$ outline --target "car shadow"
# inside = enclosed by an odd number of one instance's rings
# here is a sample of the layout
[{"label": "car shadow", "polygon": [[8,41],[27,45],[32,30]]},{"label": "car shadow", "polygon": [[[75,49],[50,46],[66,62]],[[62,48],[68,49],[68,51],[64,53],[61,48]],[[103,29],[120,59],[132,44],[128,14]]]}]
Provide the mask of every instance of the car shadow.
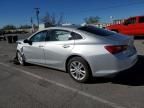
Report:
[{"label": "car shadow", "polygon": [[114,77],[112,78],[95,78],[90,82],[91,84],[98,83],[106,83],[110,82],[114,84],[118,84],[132,86],[144,86],[144,56],[140,55],[138,57],[138,61],[135,66],[132,67],[132,68],[125,71],[121,72]]},{"label": "car shadow", "polygon": [[144,40],[144,36],[135,36],[134,39],[137,40]]},{"label": "car shadow", "polygon": [[[118,84],[132,86],[144,86],[144,57],[143,55],[139,55],[138,58],[138,62],[131,68],[125,71],[123,71],[118,74],[114,77],[110,78],[111,77],[107,78],[102,78],[96,77],[98,78],[91,78],[93,79],[86,84],[90,84],[105,83],[109,83],[109,82],[114,84]],[[12,61],[16,64],[18,64],[17,60],[15,59]],[[29,64],[26,66],[34,66],[36,65]],[[56,69],[51,69],[53,70],[54,70]],[[48,68],[50,69],[52,68]],[[61,72],[63,72],[62,70]]]},{"label": "car shadow", "polygon": [[144,56],[140,55],[138,57],[138,61],[135,66],[130,69],[126,71],[124,71],[120,73],[114,78],[112,79],[112,83],[121,84],[133,86],[143,86],[144,84]]}]

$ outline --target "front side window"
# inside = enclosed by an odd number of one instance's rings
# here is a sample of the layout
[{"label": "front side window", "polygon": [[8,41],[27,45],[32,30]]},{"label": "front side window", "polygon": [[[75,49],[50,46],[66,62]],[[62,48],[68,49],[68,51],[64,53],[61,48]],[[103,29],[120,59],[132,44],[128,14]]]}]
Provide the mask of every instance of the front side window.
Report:
[{"label": "front side window", "polygon": [[47,31],[44,31],[40,32],[36,34],[30,38],[30,41],[35,42],[44,42],[46,38],[47,35]]},{"label": "front side window", "polygon": [[136,22],[136,18],[131,18],[125,21],[125,23],[126,25],[131,24],[135,24]]},{"label": "front side window", "polygon": [[144,17],[140,17],[139,19],[139,23],[144,23]]},{"label": "front side window", "polygon": [[73,36],[72,38],[71,32],[62,30],[52,30],[50,34],[50,41],[63,41],[72,40]]}]

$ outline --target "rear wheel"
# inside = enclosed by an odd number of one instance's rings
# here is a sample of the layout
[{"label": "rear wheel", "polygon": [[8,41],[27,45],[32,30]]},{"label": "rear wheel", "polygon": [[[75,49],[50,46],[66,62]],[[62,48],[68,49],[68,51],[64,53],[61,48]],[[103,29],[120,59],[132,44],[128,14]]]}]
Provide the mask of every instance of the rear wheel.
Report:
[{"label": "rear wheel", "polygon": [[78,82],[84,83],[88,81],[91,77],[91,71],[88,64],[83,58],[79,57],[75,57],[71,59],[70,59],[67,66],[67,69],[71,77]]}]

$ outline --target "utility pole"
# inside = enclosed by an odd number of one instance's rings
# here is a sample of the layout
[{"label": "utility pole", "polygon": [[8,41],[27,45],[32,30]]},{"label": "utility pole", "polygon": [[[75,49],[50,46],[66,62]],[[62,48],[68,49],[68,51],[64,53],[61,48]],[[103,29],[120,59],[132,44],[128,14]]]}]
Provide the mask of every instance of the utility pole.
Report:
[{"label": "utility pole", "polygon": [[34,8],[36,10],[36,14],[38,26],[39,29],[39,16],[40,10],[39,12],[40,8]]},{"label": "utility pole", "polygon": [[31,22],[30,20],[32,28],[32,34],[34,32],[34,28],[33,19],[31,16]]},{"label": "utility pole", "polygon": [[110,16],[110,22],[113,23],[114,17],[112,16]]}]

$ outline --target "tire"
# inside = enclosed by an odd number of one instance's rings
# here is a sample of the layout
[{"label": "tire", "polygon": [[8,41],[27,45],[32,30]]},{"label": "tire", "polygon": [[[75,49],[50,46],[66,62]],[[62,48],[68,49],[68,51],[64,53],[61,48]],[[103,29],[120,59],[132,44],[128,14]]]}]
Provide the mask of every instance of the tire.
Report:
[{"label": "tire", "polygon": [[71,59],[70,59],[67,65],[67,70],[71,77],[76,81],[81,83],[85,83],[89,81],[91,77],[91,71],[88,64],[83,58],[79,57],[75,57]]},{"label": "tire", "polygon": [[24,61],[24,57],[18,50],[17,55],[17,59],[20,65],[21,65],[25,66],[26,64],[25,59]]}]

